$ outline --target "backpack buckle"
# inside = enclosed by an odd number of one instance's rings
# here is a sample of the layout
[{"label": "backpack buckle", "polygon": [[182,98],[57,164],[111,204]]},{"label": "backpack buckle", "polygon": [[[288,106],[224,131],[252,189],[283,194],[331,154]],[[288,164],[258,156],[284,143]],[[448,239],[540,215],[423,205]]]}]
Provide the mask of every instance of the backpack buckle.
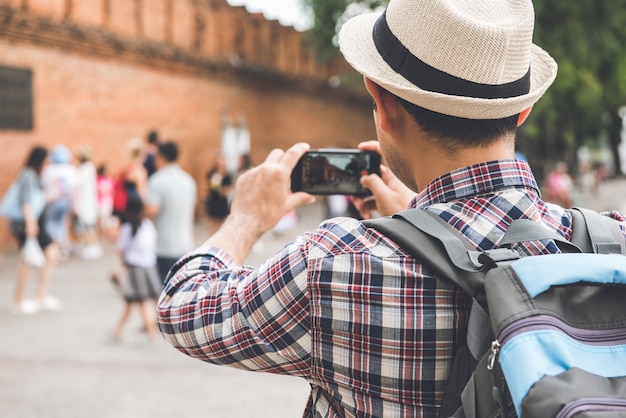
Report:
[{"label": "backpack buckle", "polygon": [[495,249],[479,252],[474,252],[470,253],[470,259],[476,267],[486,267],[490,268],[499,263],[513,261],[517,260],[521,258],[518,252],[514,250],[506,248],[499,248]]}]

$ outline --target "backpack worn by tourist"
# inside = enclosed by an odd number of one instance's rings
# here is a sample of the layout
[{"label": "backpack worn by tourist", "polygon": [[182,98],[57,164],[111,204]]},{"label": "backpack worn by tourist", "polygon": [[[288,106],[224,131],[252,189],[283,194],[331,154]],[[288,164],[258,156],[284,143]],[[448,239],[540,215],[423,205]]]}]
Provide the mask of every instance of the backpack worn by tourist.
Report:
[{"label": "backpack worn by tourist", "polygon": [[[393,216],[364,222],[382,232],[433,269],[437,278],[451,280],[473,297],[465,345],[456,350],[450,377],[439,416],[477,418],[506,417],[537,418],[591,418],[626,417],[626,264],[624,236],[615,220],[584,209],[572,209],[573,235],[571,244],[540,224],[530,220],[516,220],[510,225],[498,249],[477,251],[462,234],[436,215],[417,209],[411,209]],[[510,244],[537,240],[554,240],[563,253],[528,257],[520,257]]]}]

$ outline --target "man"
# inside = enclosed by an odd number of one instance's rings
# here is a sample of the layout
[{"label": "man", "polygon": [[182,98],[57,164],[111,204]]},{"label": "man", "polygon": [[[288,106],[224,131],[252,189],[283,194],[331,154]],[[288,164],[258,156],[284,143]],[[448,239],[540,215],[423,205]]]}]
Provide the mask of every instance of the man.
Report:
[{"label": "man", "polygon": [[157,170],[149,179],[148,186],[148,205],[145,211],[149,217],[153,218],[157,232],[157,262],[160,276],[163,283],[171,266],[184,254],[194,248],[193,228],[194,224],[194,214],[197,195],[196,181],[178,165],[177,161],[179,153],[178,146],[172,140],[159,145],[155,161]]},{"label": "man", "polygon": [[[236,186],[230,216],[219,231],[195,251],[179,261],[161,296],[158,311],[161,332],[177,349],[205,361],[242,368],[303,377],[312,385],[305,417],[436,417],[441,405],[455,348],[463,341],[470,301],[457,287],[433,278],[433,272],[382,234],[349,217],[332,219],[288,245],[254,270],[240,266],[254,242],[288,210],[313,198],[302,193],[287,194],[289,173],[308,146],[300,143],[286,151],[272,150],[265,162],[241,177]],[[364,216],[372,209],[386,216],[409,206],[436,214],[462,232],[476,248],[495,248],[513,219],[526,218],[540,223],[569,240],[572,234],[570,215],[563,208],[543,202],[529,165],[514,158],[514,131],[556,77],[556,63],[531,41],[534,17],[531,0],[487,0],[477,3],[460,0],[391,0],[385,14],[358,16],[344,25],[339,36],[341,51],[352,66],[364,75],[366,86],[373,99],[377,137],[386,165],[381,174],[362,177],[362,184],[373,191],[375,207],[358,202]],[[523,255],[558,252],[553,241],[541,241],[518,246]],[[378,149],[378,144],[366,143],[362,148]],[[616,213],[612,215],[624,226],[624,218]]]}]

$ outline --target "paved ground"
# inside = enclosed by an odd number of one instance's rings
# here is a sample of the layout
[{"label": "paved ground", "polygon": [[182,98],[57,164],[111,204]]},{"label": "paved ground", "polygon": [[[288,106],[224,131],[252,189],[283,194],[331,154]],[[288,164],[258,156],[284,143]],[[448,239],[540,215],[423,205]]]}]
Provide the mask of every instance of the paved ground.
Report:
[{"label": "paved ground", "polygon": [[[11,316],[5,308],[10,302],[13,291],[17,254],[9,252],[0,259],[0,418],[128,418],[265,417],[288,418],[301,416],[308,396],[309,385],[301,379],[242,371],[210,365],[187,357],[159,338],[156,343],[149,343],[141,330],[142,325],[137,313],[132,317],[121,342],[113,342],[111,332],[120,315],[123,304],[108,280],[108,273],[116,262],[116,257],[109,244],[104,259],[89,261],[72,258],[61,263],[54,274],[51,292],[65,304],[60,312],[26,316]],[[296,229],[282,237],[266,235],[249,259],[249,264],[255,265],[303,229],[312,229],[321,219],[321,204],[300,209],[300,222]],[[196,232],[198,244],[204,239],[205,225],[197,225]]]},{"label": "paved ground", "polygon": [[[110,333],[122,310],[122,302],[106,278],[116,259],[108,245],[105,258],[97,261],[85,261],[73,258],[60,264],[54,275],[52,292],[64,302],[64,309],[59,312],[26,317],[9,315],[5,308],[12,296],[16,258],[15,251],[3,254],[0,264],[0,418],[126,418],[265,417],[288,418],[301,416],[308,393],[308,385],[301,379],[247,372],[209,365],[186,357],[161,340],[154,344],[148,343],[145,335],[140,332],[141,324],[137,316],[133,317],[121,342],[113,343]],[[265,236],[256,253],[251,255],[249,264],[256,264],[300,231],[314,227],[322,217],[321,204],[300,209],[300,223],[295,231],[284,237]],[[607,182],[597,195],[581,196],[579,204],[599,210],[615,207],[626,210],[626,181]],[[198,224],[197,233],[198,242],[202,241],[204,226]]]}]

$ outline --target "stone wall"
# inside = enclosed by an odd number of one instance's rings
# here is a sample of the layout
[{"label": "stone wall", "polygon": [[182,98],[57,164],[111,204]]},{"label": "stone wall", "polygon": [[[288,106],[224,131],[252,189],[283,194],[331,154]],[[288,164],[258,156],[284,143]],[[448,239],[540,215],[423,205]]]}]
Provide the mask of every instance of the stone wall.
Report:
[{"label": "stone wall", "polygon": [[[0,130],[0,192],[6,189],[33,145],[88,144],[96,151],[94,163],[106,163],[114,174],[124,163],[124,146],[130,137],[145,137],[148,131],[157,128],[161,137],[179,142],[181,149],[181,163],[198,181],[201,199],[205,188],[204,175],[219,147],[222,114],[225,110],[233,116],[245,115],[251,132],[253,162],[260,162],[273,147],[286,147],[298,141],[308,141],[315,147],[334,145],[355,145],[358,141],[375,138],[369,101],[362,92],[330,87],[328,79],[345,73],[346,66],[344,62],[318,63],[304,41],[302,33],[246,11],[244,7],[230,7],[223,1],[171,0],[0,0],[0,65],[31,69],[33,73],[34,128],[30,131]],[[0,227],[0,237],[7,237],[5,225]]]}]

